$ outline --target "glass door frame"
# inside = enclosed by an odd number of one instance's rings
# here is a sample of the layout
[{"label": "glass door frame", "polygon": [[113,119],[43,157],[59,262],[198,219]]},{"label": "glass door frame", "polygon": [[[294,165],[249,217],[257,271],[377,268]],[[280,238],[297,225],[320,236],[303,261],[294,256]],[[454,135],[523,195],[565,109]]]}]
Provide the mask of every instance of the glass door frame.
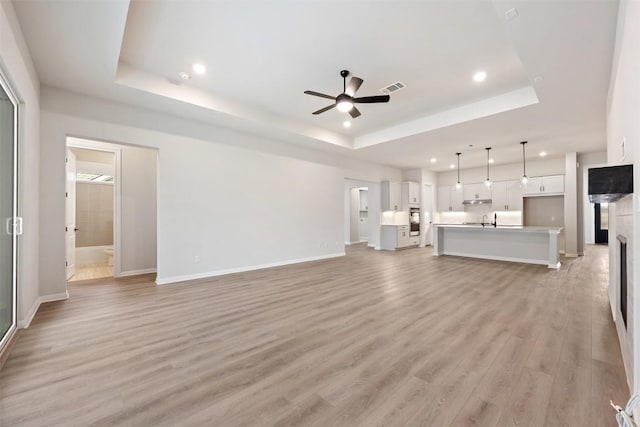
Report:
[{"label": "glass door frame", "polygon": [[12,324],[4,336],[0,337],[0,353],[4,350],[17,328],[17,252],[17,244],[16,221],[18,213],[18,129],[19,102],[17,97],[11,88],[1,68],[0,71],[0,86],[7,95],[14,107],[13,114],[13,200],[11,228],[12,238]]}]

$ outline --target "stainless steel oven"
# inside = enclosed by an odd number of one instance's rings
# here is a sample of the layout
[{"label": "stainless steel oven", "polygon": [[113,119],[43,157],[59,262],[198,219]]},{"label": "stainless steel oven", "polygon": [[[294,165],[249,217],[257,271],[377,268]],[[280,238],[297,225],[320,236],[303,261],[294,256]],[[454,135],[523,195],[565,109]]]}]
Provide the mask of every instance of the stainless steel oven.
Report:
[{"label": "stainless steel oven", "polygon": [[420,209],[418,208],[410,208],[409,214],[410,234],[412,236],[416,236],[420,235]]}]

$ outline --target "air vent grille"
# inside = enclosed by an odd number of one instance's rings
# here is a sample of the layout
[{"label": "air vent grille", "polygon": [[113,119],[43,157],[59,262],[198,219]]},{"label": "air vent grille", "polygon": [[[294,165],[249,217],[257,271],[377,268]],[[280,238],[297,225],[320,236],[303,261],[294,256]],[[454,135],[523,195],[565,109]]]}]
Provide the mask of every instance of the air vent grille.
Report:
[{"label": "air vent grille", "polygon": [[405,84],[402,84],[404,83],[398,81],[398,82],[392,84],[388,86],[381,89],[379,90],[384,94],[389,94],[394,93],[404,88],[405,88]]}]

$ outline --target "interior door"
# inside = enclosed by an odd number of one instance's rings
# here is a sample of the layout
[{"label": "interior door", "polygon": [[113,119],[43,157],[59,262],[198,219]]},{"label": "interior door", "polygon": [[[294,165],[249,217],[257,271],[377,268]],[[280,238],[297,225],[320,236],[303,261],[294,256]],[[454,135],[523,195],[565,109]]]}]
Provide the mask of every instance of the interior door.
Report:
[{"label": "interior door", "polygon": [[596,244],[604,244],[608,243],[608,203],[595,203],[594,206],[595,213],[594,217],[595,221],[595,227],[594,240]]},{"label": "interior door", "polygon": [[10,335],[16,328],[16,236],[18,232],[17,203],[16,155],[17,151],[17,103],[10,93],[0,73],[0,222],[0,350],[6,344]]},{"label": "interior door", "polygon": [[75,264],[76,228],[76,156],[67,148],[66,167],[66,185],[65,206],[66,210],[65,229],[66,269],[66,276],[67,280],[75,274]]}]

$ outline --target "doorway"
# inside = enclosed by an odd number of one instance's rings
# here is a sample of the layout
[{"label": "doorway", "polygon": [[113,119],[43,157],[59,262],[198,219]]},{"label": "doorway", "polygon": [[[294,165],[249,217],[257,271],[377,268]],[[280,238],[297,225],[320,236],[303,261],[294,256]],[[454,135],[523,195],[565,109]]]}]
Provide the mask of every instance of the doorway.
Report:
[{"label": "doorway", "polygon": [[608,234],[609,212],[607,203],[594,203],[594,221],[595,225],[594,232],[594,239],[596,244],[608,244]]},{"label": "doorway", "polygon": [[[157,176],[159,152],[154,148],[104,142],[74,137],[67,137],[68,156],[71,160],[68,165],[76,159],[75,173],[67,173],[67,229],[66,260],[70,281],[106,277],[119,277],[153,273],[157,272],[157,205],[158,183]],[[82,264],[93,267],[89,277],[79,275]],[[74,203],[69,198],[76,198]],[[73,195],[71,189],[77,190]],[[75,184],[69,185],[73,179]]]},{"label": "doorway", "polygon": [[67,245],[67,280],[74,281],[110,277],[114,275],[114,225],[116,170],[115,152],[69,146],[67,153],[66,227]]}]

